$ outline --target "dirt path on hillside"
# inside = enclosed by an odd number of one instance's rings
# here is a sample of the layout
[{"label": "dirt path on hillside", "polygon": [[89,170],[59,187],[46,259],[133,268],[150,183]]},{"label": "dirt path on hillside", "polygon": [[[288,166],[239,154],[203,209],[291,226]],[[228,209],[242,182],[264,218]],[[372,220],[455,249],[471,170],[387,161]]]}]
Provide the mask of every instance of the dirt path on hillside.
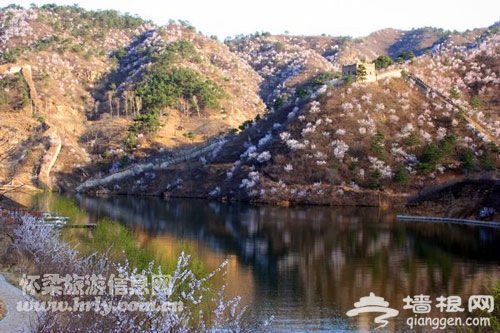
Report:
[{"label": "dirt path on hillside", "polygon": [[26,300],[27,298],[21,290],[7,282],[4,277],[0,273],[0,298],[5,304],[7,312],[5,317],[0,322],[0,333],[35,332],[36,330],[32,327],[36,327],[36,314],[33,312],[20,312],[16,310],[17,304],[18,302]]}]

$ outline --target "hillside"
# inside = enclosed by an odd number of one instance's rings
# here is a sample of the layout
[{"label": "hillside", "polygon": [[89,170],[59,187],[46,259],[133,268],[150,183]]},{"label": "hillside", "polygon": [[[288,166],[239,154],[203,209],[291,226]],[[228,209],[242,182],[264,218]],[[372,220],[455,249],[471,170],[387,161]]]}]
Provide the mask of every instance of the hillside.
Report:
[{"label": "hillside", "polygon": [[478,39],[478,42],[468,47],[457,45],[451,42],[442,44],[432,55],[426,55],[416,60],[413,66],[415,74],[425,79],[427,83],[449,98],[462,108],[466,115],[472,118],[491,132],[497,139],[500,135],[500,99],[498,86],[500,82],[500,59],[499,52],[500,36],[496,27],[483,33]]},{"label": "hillside", "polygon": [[411,54],[418,56],[431,52],[442,44],[451,42],[457,45],[467,45],[474,42],[486,29],[477,29],[460,33],[429,27],[423,27],[406,31],[394,29],[385,29],[374,32],[365,37],[350,39],[344,44],[342,51],[338,54],[337,59],[342,63],[363,59],[370,61],[381,55],[385,54],[396,60],[399,57],[406,54]]},{"label": "hillside", "polygon": [[[0,111],[3,115],[1,126],[1,184],[8,184],[12,187],[52,186],[56,179],[52,177],[41,180],[44,161],[49,161],[48,173],[72,174],[76,169],[91,165],[101,165],[96,170],[111,166],[117,161],[145,155],[151,149],[168,149],[204,140],[234,127],[264,111],[265,107],[258,94],[259,75],[232,53],[224,45],[197,33],[190,26],[174,23],[161,28],[131,15],[121,15],[114,11],[87,11],[75,6],[46,5],[40,8],[23,9],[15,6],[6,7],[0,11],[0,71],[1,78]],[[159,88],[148,81],[154,68],[158,68],[163,61],[164,70],[175,72],[159,79],[169,78],[178,89],[169,96],[169,101],[146,102],[138,92],[138,85],[142,83],[143,90]],[[154,129],[143,125],[145,117],[156,124]],[[128,130],[133,124],[137,130],[132,133]],[[50,148],[61,142],[61,149]],[[56,151],[55,163],[50,163]]]},{"label": "hillside", "polygon": [[382,55],[387,55],[397,62],[399,56],[403,61],[430,52],[450,43],[457,46],[468,46],[476,41],[487,29],[476,29],[462,33],[447,31],[435,28],[427,27],[407,31],[392,29],[384,29],[373,33],[368,36],[354,39],[346,36],[305,36],[271,35],[267,33],[257,33],[247,36],[238,36],[225,42],[229,48],[261,75],[263,81],[260,87],[260,95],[270,108],[280,107],[285,103],[294,103],[296,98],[301,98],[312,93],[325,82],[338,79],[343,65],[362,60],[370,62]]},{"label": "hillside", "polygon": [[[136,174],[136,183],[119,180],[119,189],[112,179],[99,186],[113,193],[136,193],[172,196],[190,196],[287,204],[293,203],[330,204],[358,204],[377,205],[387,203],[402,202],[424,188],[479,175],[493,177],[500,166],[499,135],[492,112],[483,126],[474,121],[484,105],[490,110],[500,110],[500,105],[495,98],[498,92],[498,69],[493,65],[500,62],[498,31],[492,30],[473,45],[454,50],[465,66],[452,66],[453,70],[440,65],[434,75],[423,72],[424,68],[431,67],[448,53],[445,44],[431,54],[416,58],[413,62],[407,62],[403,70],[426,80],[435,92],[424,91],[411,80],[403,78],[387,78],[374,83],[355,83],[351,85],[318,85],[314,92],[267,113],[263,119],[248,125],[241,134],[226,138],[222,145],[210,153],[198,156],[188,164],[178,163],[168,166],[169,173],[150,171]],[[460,98],[454,98],[432,79],[438,77],[458,83],[460,77],[466,78],[468,90],[460,85]],[[480,90],[481,107],[467,99],[475,93]],[[478,68],[484,70],[490,77],[477,72]],[[443,100],[438,93],[451,101]],[[156,179],[152,183],[147,177]],[[494,140],[489,140],[484,133]]]},{"label": "hillside", "polygon": [[[323,55],[329,53],[338,47],[335,40],[329,39],[323,40],[322,47],[317,43],[311,44],[314,40],[283,36],[273,36],[266,34],[260,35],[256,35],[234,40],[228,43],[231,50],[248,63],[263,79],[260,89],[260,93],[264,101],[271,107],[276,109],[288,103],[294,103],[296,98],[302,98],[308,93],[304,86],[314,77],[319,74],[333,71],[334,67]],[[318,48],[323,52],[318,52]]]},{"label": "hillside", "polygon": [[[1,183],[4,190],[30,186],[80,192],[204,197],[285,204],[356,204],[377,205],[404,201],[424,188],[467,178],[496,178],[500,162],[500,106],[499,93],[500,35],[497,26],[460,33],[427,28],[404,31],[385,29],[358,40],[345,37],[272,35],[264,33],[238,37],[221,43],[200,33],[184,22],[159,27],[138,18],[110,11],[94,12],[74,7],[49,6],[29,10],[12,7],[2,9],[0,16],[1,79],[0,108],[2,115],[0,142]],[[395,62],[376,83],[343,82],[340,72],[343,64],[362,59],[371,60],[386,54]]]}]

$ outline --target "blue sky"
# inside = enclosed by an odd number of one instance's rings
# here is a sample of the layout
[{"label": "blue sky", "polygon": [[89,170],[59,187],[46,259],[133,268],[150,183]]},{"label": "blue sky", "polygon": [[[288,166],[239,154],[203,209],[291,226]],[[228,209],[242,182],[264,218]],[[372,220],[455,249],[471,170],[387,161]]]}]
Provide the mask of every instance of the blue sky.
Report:
[{"label": "blue sky", "polygon": [[408,29],[426,26],[433,26],[446,29],[463,31],[471,28],[488,26],[500,20],[500,1],[490,0],[416,0],[412,1],[402,0],[303,0],[299,1],[267,0],[238,1],[222,0],[197,0],[155,1],[147,0],[135,1],[113,0],[86,0],[82,1],[66,0],[39,1],[35,0],[18,1],[0,0],[0,8],[14,2],[28,8],[31,2],[40,5],[46,3],[69,4],[77,3],[81,7],[88,9],[114,9],[124,13],[128,12],[151,20],[160,25],[167,23],[169,19],[180,19],[187,20],[206,35],[216,35],[221,39],[239,34],[246,34],[258,31],[267,31],[277,34],[287,31],[291,34],[314,35],[327,34],[335,36],[346,35],[355,37],[364,36],[374,31],[384,28]]}]

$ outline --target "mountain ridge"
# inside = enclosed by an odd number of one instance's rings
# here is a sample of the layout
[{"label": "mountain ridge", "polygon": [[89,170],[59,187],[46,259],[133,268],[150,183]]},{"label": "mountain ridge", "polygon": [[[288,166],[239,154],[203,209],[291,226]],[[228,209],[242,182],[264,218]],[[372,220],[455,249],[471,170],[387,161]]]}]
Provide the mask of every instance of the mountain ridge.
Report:
[{"label": "mountain ridge", "polygon": [[[0,180],[3,186],[16,183],[40,186],[40,167],[49,163],[55,166],[43,182],[61,190],[72,191],[87,179],[99,179],[136,165],[172,160],[179,161],[164,169],[139,171],[126,180],[95,188],[93,192],[229,198],[249,201],[336,204],[360,203],[378,205],[382,194],[387,200],[400,201],[427,185],[484,173],[494,177],[500,158],[495,144],[489,144],[468,125],[474,121],[491,138],[498,138],[499,106],[498,29],[496,25],[460,33],[429,27],[410,30],[383,29],[362,38],[273,35],[262,33],[227,40],[223,43],[198,33],[186,23],[159,27],[140,19],[110,11],[94,12],[72,7],[47,6],[28,10],[9,8],[0,11],[0,48],[2,52],[2,91],[0,109],[5,114],[0,145],[4,173]],[[387,54],[397,63],[388,69],[402,78],[386,78],[374,83],[343,84],[340,72],[343,64],[364,60],[370,61]],[[28,87],[14,69],[31,64],[34,86],[40,101],[34,104]],[[407,81],[408,73],[418,76],[435,90],[419,91],[415,83]],[[176,157],[198,149],[204,153],[186,161]],[[452,105],[436,98],[435,94],[454,101]],[[436,147],[448,153],[434,156]],[[60,139],[61,149],[55,158],[54,153]],[[216,137],[220,144],[210,146]],[[98,21],[99,31],[91,24]]]}]

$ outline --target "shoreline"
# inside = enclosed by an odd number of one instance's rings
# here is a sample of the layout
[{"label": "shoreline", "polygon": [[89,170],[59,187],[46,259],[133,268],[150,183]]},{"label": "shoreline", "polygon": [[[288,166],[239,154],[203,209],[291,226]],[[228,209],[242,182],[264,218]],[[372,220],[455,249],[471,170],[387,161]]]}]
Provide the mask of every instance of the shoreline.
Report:
[{"label": "shoreline", "polygon": [[[500,220],[500,180],[492,179],[460,179],[426,187],[414,193],[394,193],[389,190],[379,190],[345,191],[344,197],[328,196],[287,200],[263,200],[223,196],[214,198],[209,196],[182,194],[165,195],[165,193],[118,193],[106,192],[80,193],[65,192],[61,194],[70,196],[79,195],[85,195],[93,197],[126,196],[141,197],[161,197],[164,201],[171,198],[182,199],[199,199],[224,203],[245,203],[253,205],[268,205],[284,207],[312,206],[339,207],[378,207],[383,210],[393,209],[403,215],[428,215],[438,217],[470,219],[487,221],[488,220]],[[9,193],[5,195],[0,195],[0,209],[29,211],[26,205],[16,200],[14,193]],[[479,217],[479,210],[483,207],[491,208],[496,212],[490,216]],[[22,192],[26,196],[30,196],[30,192]]]}]

